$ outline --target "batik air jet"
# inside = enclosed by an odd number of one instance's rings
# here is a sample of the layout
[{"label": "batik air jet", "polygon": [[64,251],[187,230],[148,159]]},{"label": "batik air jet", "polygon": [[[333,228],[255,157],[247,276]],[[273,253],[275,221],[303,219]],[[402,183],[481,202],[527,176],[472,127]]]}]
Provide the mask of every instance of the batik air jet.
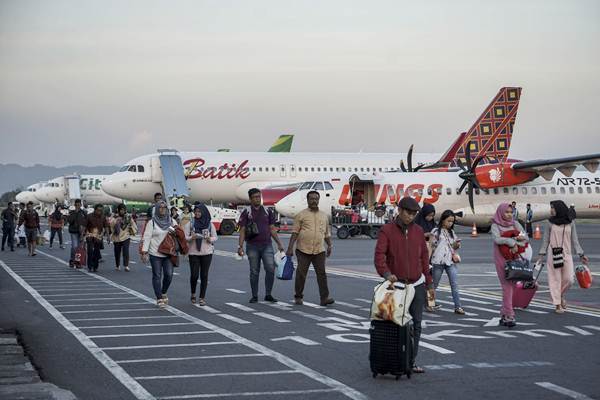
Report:
[{"label": "batik air jet", "polygon": [[116,205],[122,203],[121,199],[106,194],[102,189],[102,183],[109,175],[74,175],[70,176],[58,177],[51,180],[46,183],[34,193],[36,199],[40,202],[52,204],[58,203],[63,204],[67,201],[77,199],[81,199],[85,205],[99,204],[108,205]]},{"label": "batik air jet", "polygon": [[400,160],[409,156],[409,169],[412,169],[412,162],[430,167],[447,168],[457,156],[463,154],[466,141],[480,145],[477,151],[486,157],[486,162],[503,162],[507,157],[521,92],[521,88],[503,87],[470,129],[462,133],[443,156],[436,154],[422,154],[384,153],[265,153],[213,152],[178,152],[174,150],[166,150],[133,159],[103,182],[103,190],[112,196],[135,201],[151,201],[155,192],[164,192],[168,197],[187,196],[191,199],[205,202],[241,204],[248,201],[247,192],[250,188],[257,187],[263,189],[263,200],[266,205],[273,204],[297,188],[299,183],[312,179],[325,173],[382,173],[402,169]]},{"label": "batik air jet", "polygon": [[449,208],[458,214],[457,223],[469,226],[474,223],[484,231],[489,229],[491,219],[500,203],[516,201],[519,215],[525,216],[525,204],[531,204],[535,222],[550,217],[550,200],[560,199],[569,204],[574,204],[579,218],[600,218],[600,175],[597,170],[600,160],[600,153],[596,154],[565,158],[480,165],[481,159],[471,160],[469,150],[464,161],[460,163],[460,167],[442,172],[389,173],[370,175],[338,175],[332,174],[320,180],[304,182],[298,191],[290,194],[276,204],[276,210],[284,216],[293,217],[301,210],[306,208],[306,195],[309,190],[317,190],[321,196],[319,208],[330,215],[333,208],[342,208],[346,205],[358,203],[357,195],[367,206],[375,203],[393,206],[403,197],[411,196],[421,203],[432,203],[439,212]]}]

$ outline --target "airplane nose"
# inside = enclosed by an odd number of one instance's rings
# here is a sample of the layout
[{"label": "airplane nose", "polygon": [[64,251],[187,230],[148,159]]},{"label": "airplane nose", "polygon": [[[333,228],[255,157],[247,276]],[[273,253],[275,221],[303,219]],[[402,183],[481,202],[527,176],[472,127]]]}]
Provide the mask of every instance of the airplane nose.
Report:
[{"label": "airplane nose", "polygon": [[102,182],[102,190],[107,194],[115,197],[122,198],[126,187],[126,184],[124,180],[114,176],[111,176]]}]

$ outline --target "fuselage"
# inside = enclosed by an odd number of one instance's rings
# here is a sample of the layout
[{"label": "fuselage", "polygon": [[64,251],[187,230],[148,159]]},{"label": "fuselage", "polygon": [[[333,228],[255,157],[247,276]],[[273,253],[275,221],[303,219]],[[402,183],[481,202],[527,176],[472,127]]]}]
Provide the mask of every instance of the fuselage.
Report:
[{"label": "fuselage", "polygon": [[38,190],[41,189],[46,182],[41,182],[33,184],[27,187],[27,189],[21,192],[16,195],[16,201],[20,203],[24,203],[25,204],[31,201],[31,202],[36,203],[40,203],[40,202],[35,195]]},{"label": "fuselage", "polygon": [[[319,176],[325,173],[346,172],[367,173],[399,170],[400,160],[406,157],[406,153],[257,153],[181,152],[180,154],[187,177],[187,182],[191,199],[211,203],[243,203],[248,201],[247,191],[254,187],[263,188],[275,185],[294,184]],[[130,161],[118,172],[111,175],[103,184],[104,191],[113,196],[133,201],[152,201],[154,193],[162,191],[163,178],[157,153],[136,158]],[[439,154],[414,154],[414,164],[433,162],[439,158]]]},{"label": "fuselage", "polygon": [[[397,173],[379,174],[372,177],[372,182],[364,184],[370,177],[360,176],[362,184],[359,189],[369,192],[365,194],[368,198],[367,205],[378,202],[392,207],[402,196],[411,196],[421,203],[428,202],[435,206],[438,214],[447,209],[462,213],[463,217],[456,221],[461,224],[468,225],[475,223],[479,226],[488,226],[499,204],[515,202],[521,219],[525,218],[526,204],[531,204],[535,221],[546,219],[550,216],[550,200],[562,200],[575,206],[578,218],[600,218],[600,174],[578,171],[568,178],[558,173],[549,181],[542,178],[537,178],[530,182],[514,186],[487,190],[474,190],[475,215],[471,210],[466,191],[456,194],[463,181],[456,172],[414,173]],[[357,186],[353,187],[348,175],[340,176],[331,175],[319,185],[304,185],[297,191],[288,195],[277,203],[276,210],[284,216],[293,217],[301,210],[307,207],[306,198],[308,191],[317,189],[321,195],[319,208],[330,215],[332,207],[341,207],[352,202],[352,195]]]},{"label": "fuselage", "polygon": [[[102,183],[107,179],[108,175],[82,175],[77,178],[79,182],[79,196],[84,203],[89,204],[98,204],[113,205],[122,203],[121,199],[109,195],[102,190]],[[63,203],[69,198],[67,178],[63,177],[57,177],[44,184],[42,188],[38,189],[35,193],[35,197],[39,202],[48,203]]]}]

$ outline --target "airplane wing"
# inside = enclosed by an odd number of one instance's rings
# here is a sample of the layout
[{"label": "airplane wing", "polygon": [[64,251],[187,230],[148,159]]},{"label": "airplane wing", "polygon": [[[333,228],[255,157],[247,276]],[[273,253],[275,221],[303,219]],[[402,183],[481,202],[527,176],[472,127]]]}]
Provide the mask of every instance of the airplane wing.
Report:
[{"label": "airplane wing", "polygon": [[536,173],[547,180],[551,180],[556,170],[560,171],[564,176],[570,177],[578,166],[582,166],[592,173],[596,172],[600,164],[600,153],[586,155],[569,157],[552,159],[544,159],[519,162],[512,164],[512,169],[517,171],[530,172]]}]

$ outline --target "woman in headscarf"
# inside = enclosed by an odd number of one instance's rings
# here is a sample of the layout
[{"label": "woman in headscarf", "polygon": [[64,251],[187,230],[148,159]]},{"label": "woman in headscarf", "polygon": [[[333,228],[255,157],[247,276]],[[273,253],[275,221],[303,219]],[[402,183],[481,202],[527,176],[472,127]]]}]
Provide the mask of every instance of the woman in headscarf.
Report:
[{"label": "woman in headscarf", "polygon": [[60,249],[64,249],[63,242],[63,232],[62,232],[64,225],[64,217],[61,211],[62,206],[56,205],[54,211],[50,215],[48,219],[49,224],[51,229],[51,233],[50,238],[49,247],[52,248],[54,239],[57,233],[58,235]]},{"label": "woman in headscarf", "polygon": [[428,203],[424,203],[423,207],[421,209],[416,217],[415,222],[418,225],[422,228],[426,235],[426,239],[429,240],[428,238],[431,232],[436,226],[434,219],[436,211],[434,206]]},{"label": "woman in headscarf", "polygon": [[122,252],[124,269],[127,273],[129,270],[129,251],[131,236],[137,234],[137,226],[131,215],[128,214],[125,204],[119,204],[117,207],[117,212],[110,221],[111,233],[112,231],[111,239],[114,245],[115,267],[117,271],[120,270],[120,260]]},{"label": "woman in headscarf", "polygon": [[152,269],[152,279],[153,287],[159,308],[165,308],[168,304],[167,292],[172,280],[173,272],[173,265],[168,255],[159,252],[158,250],[166,235],[174,231],[173,226],[177,225],[170,215],[166,201],[160,200],[155,204],[151,219],[146,226],[143,237],[142,256],[142,260],[147,263],[149,259]]},{"label": "woman in headscarf", "polygon": [[183,228],[186,238],[189,243],[189,253],[191,300],[192,304],[196,304],[196,291],[198,279],[200,278],[200,292],[198,300],[198,304],[201,306],[207,305],[205,299],[208,281],[208,274],[214,250],[213,244],[217,239],[217,233],[213,223],[211,223],[211,217],[209,211],[205,205],[200,203],[195,205],[193,215],[193,219],[186,224]]},{"label": "woman in headscarf", "polygon": [[[500,246],[504,245],[509,246],[512,253],[518,253],[520,244],[528,243],[528,239],[525,231],[518,221],[513,219],[513,209],[511,205],[507,203],[502,203],[498,207],[494,216],[492,219],[491,232],[494,244],[494,259],[497,273],[502,289],[503,296],[501,311],[500,325],[511,327],[516,325],[515,315],[512,303],[515,282],[506,280],[504,268],[506,261],[500,250]],[[521,233],[516,237],[503,237],[503,232],[517,230]]]},{"label": "woman in headscarf", "polygon": [[567,291],[573,282],[574,265],[573,264],[573,252],[577,253],[584,264],[589,263],[579,242],[575,224],[572,220],[568,207],[562,200],[551,201],[551,216],[544,232],[543,239],[539,252],[540,260],[546,255],[548,281],[551,297],[555,308],[555,312],[561,314],[565,312],[567,306],[565,296]]}]

